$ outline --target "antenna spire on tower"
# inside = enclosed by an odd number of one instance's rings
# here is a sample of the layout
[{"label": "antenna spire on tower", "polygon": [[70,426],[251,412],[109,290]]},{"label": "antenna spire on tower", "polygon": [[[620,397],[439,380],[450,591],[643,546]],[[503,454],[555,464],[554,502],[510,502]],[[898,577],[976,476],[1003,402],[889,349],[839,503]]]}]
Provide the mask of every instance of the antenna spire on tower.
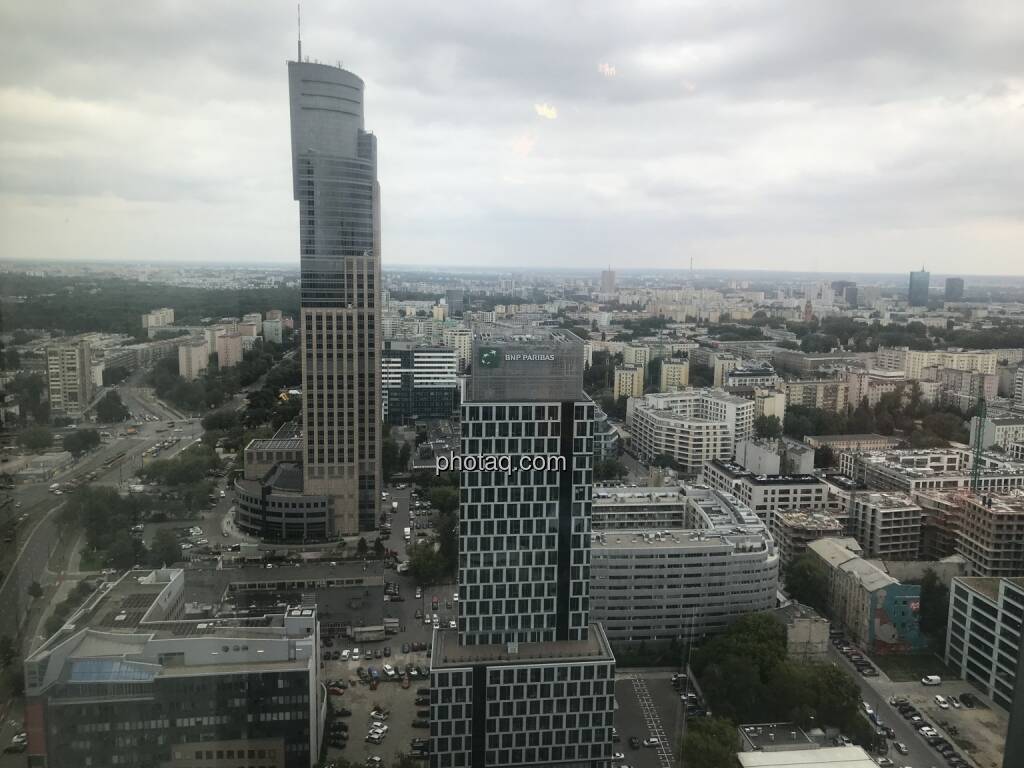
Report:
[{"label": "antenna spire on tower", "polygon": [[297,24],[298,36],[297,45],[298,61],[302,63],[302,54],[301,31],[301,2],[297,6]]}]

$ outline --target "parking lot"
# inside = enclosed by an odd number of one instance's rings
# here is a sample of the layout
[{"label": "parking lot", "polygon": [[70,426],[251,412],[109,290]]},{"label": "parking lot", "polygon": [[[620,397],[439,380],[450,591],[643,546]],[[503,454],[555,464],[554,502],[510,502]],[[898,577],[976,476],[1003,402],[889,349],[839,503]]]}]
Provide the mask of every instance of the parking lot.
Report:
[{"label": "parking lot", "polygon": [[[616,696],[618,708],[615,715],[615,726],[620,740],[613,745],[614,753],[622,755],[611,764],[640,768],[673,768],[682,713],[678,692],[672,687],[670,670],[645,670],[637,669],[618,673],[616,677]],[[660,741],[658,747],[632,746],[629,741],[634,738],[641,742],[645,739],[656,738]]]},{"label": "parking lot", "polygon": [[[369,757],[380,756],[386,765],[392,764],[398,753],[410,753],[410,741],[415,738],[429,739],[429,728],[413,728],[412,722],[416,717],[417,709],[425,709],[414,704],[418,690],[429,686],[429,680],[412,680],[408,689],[404,689],[397,681],[381,682],[374,692],[369,685],[360,684],[354,672],[355,664],[349,670],[346,665],[332,663],[330,668],[347,667],[344,671],[351,672],[349,686],[341,696],[331,695],[332,708],[337,711],[344,707],[351,711],[351,716],[333,718],[348,725],[349,738],[346,748],[327,747],[328,759],[343,759],[361,766]],[[370,713],[376,706],[390,712],[390,716],[384,722],[389,729],[380,744],[369,743],[365,740],[371,722]],[[324,679],[333,679],[332,674],[326,674]],[[377,662],[363,662],[366,666]]]},{"label": "parking lot", "polygon": [[[992,706],[976,688],[967,682],[942,677],[940,684],[926,686],[919,680],[895,683],[883,672],[867,678],[857,674],[847,654],[843,654],[838,646],[831,651],[840,664],[853,671],[861,690],[863,700],[875,709],[881,719],[896,731],[888,757],[898,766],[943,764],[951,766],[977,766],[981,768],[1001,768],[1009,717],[1003,710]],[[964,693],[972,694],[979,703],[972,708],[952,705],[953,698],[960,699]],[[936,701],[936,694],[947,699],[947,707],[942,709]],[[908,752],[902,755],[894,748],[897,743],[906,745]],[[921,734],[920,727],[933,727],[934,735],[927,731]],[[915,711],[907,711],[904,701],[913,707]],[[947,758],[939,749],[947,749]],[[947,742],[952,751],[943,746]]]}]

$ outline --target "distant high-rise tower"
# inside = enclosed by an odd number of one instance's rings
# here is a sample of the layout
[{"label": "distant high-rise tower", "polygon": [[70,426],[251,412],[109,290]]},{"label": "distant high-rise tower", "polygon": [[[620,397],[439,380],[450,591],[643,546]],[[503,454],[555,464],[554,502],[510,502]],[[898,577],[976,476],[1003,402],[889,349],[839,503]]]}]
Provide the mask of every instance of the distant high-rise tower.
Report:
[{"label": "distant high-rise tower", "polygon": [[460,316],[464,313],[465,293],[464,289],[446,289],[446,303],[450,317],[455,317]]},{"label": "distant high-rise tower", "polygon": [[610,268],[601,272],[601,294],[607,294],[614,293],[616,289],[616,273]]},{"label": "distant high-rise tower", "polygon": [[910,306],[927,306],[928,302],[929,292],[930,273],[922,269],[920,272],[910,272],[908,297]]},{"label": "distant high-rise tower", "polygon": [[380,385],[381,314],[378,299],[380,292],[380,206],[376,138],[364,129],[364,83],[359,77],[339,67],[299,61],[288,62],[294,198],[299,202],[301,289],[300,300],[304,438],[303,487],[306,494],[326,495],[332,500],[334,535],[351,534],[376,527],[381,482]]},{"label": "distant high-rise tower", "polygon": [[947,278],[945,282],[945,301],[959,301],[963,299],[964,293],[964,280],[961,278]]},{"label": "distant high-rise tower", "polygon": [[479,330],[473,346],[472,373],[465,402],[461,406],[461,458],[499,453],[512,459],[513,472],[463,468],[460,480],[458,630],[435,630],[431,662],[431,768],[541,768],[599,768],[612,758],[615,662],[602,627],[591,623],[589,602],[594,404],[584,391],[582,343],[573,334],[561,330],[498,329]]}]

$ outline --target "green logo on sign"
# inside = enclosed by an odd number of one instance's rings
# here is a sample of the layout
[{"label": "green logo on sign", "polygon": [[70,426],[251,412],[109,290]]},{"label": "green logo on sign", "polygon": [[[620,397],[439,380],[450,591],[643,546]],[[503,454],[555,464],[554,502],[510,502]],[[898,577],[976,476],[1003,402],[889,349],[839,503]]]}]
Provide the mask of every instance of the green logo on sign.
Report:
[{"label": "green logo on sign", "polygon": [[498,367],[499,361],[499,352],[497,348],[480,348],[479,363],[482,368],[494,368]]}]

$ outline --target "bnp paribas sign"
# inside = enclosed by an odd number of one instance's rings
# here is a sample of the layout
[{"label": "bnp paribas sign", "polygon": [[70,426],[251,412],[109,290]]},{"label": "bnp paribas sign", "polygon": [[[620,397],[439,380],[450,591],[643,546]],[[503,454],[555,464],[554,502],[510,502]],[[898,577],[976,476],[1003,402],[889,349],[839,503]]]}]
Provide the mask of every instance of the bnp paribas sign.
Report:
[{"label": "bnp paribas sign", "polygon": [[500,366],[502,362],[511,363],[553,362],[556,356],[551,353],[507,352],[502,353],[499,349],[492,347],[482,347],[479,351],[479,367],[492,369]]},{"label": "bnp paribas sign", "polygon": [[498,349],[493,347],[482,347],[479,351],[479,363],[481,368],[495,368],[499,367],[500,359],[500,354]]}]

